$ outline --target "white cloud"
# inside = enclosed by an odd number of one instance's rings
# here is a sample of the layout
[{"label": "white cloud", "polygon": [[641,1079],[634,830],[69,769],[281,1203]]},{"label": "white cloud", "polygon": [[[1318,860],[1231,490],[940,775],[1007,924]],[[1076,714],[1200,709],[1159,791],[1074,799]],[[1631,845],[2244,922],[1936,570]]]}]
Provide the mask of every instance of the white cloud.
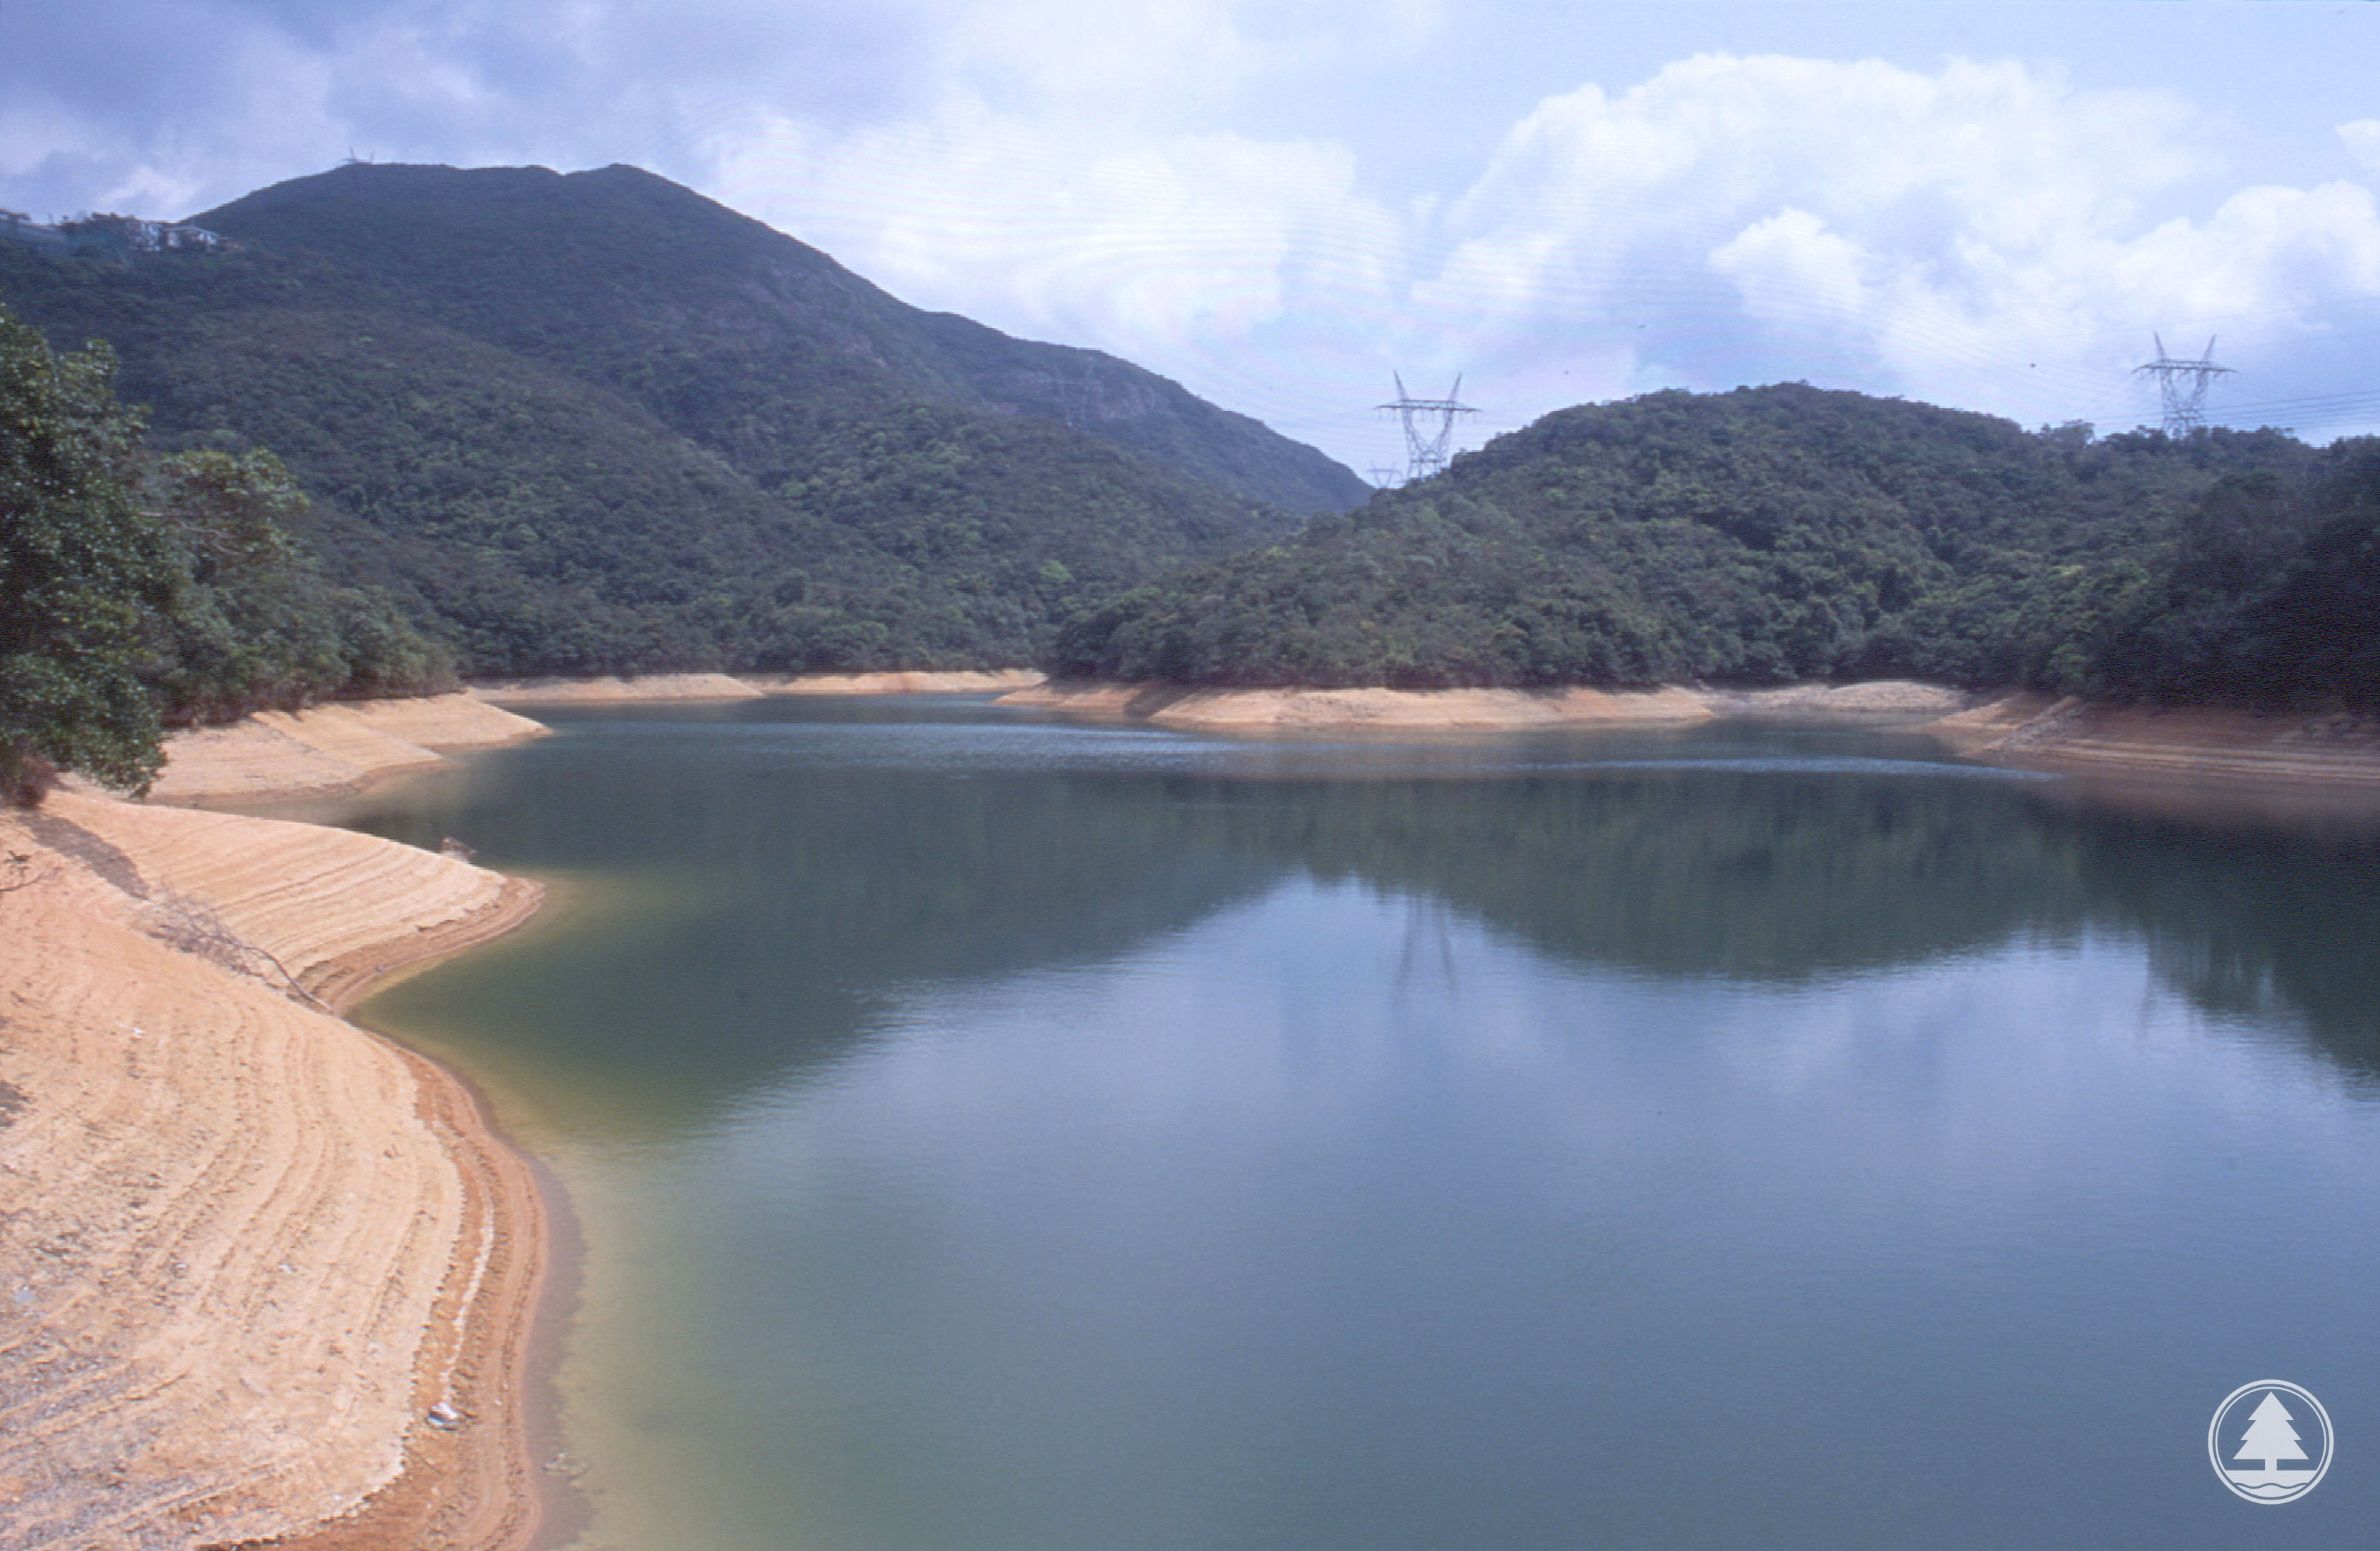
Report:
[{"label": "white cloud", "polygon": [[2353,121],[2338,126],[2336,132],[2350,153],[2364,166],[2380,173],[2380,119],[2367,118]]},{"label": "white cloud", "polygon": [[1705,55],[1679,63],[1618,95],[1591,85],[1542,103],[1510,132],[1483,175],[1450,211],[1444,266],[1415,287],[1415,298],[1488,352],[1514,360],[1600,358],[1615,392],[1673,382],[1709,386],[1795,375],[2047,418],[2063,397],[2107,402],[2152,329],[2213,324],[2246,348],[2316,330],[2332,303],[2380,296],[2380,222],[2368,191],[2354,184],[2240,189],[2205,216],[2143,226],[2142,211],[2218,173],[2218,147],[2188,104],[2161,93],[2079,90],[2058,70],[1953,61],[1931,74],[1883,63]]},{"label": "white cloud", "polygon": [[1402,0],[1362,7],[1348,1],[1165,0],[1123,10],[1091,0],[952,0],[926,39],[928,88],[901,114],[839,125],[783,102],[720,127],[700,146],[705,189],[825,249],[907,299],[965,312],[1011,331],[1104,348],[1186,381],[1196,392],[1308,434],[1318,402],[1340,406],[1353,372],[1385,389],[1414,221],[1370,191],[1351,151],[1336,140],[1250,134],[1231,127],[1232,104],[1297,74],[1410,46],[1437,24],[1443,0]]},{"label": "white cloud", "polygon": [[1813,309],[1821,315],[1852,320],[1869,311],[1874,295],[1864,275],[1875,266],[1872,257],[1855,242],[1829,229],[1821,218],[1806,211],[1791,207],[1752,224],[1710,253],[1711,267],[1736,284],[1747,311],[1755,318],[1796,317]]},{"label": "white cloud", "polygon": [[1285,328],[1326,357],[1378,323],[1382,299],[1397,287],[1402,241],[1399,219],[1358,191],[1353,160],[1342,146],[1260,140],[1227,132],[1158,134],[1097,143],[965,99],[949,102],[933,120],[848,134],[825,133],[783,116],[735,128],[716,142],[710,188],[719,197],[841,257],[896,294],[1026,334],[1103,348],[1193,381],[1196,388],[1251,411],[1293,418],[1318,362],[1270,350],[1265,341]]},{"label": "white cloud", "polygon": [[[2126,372],[2158,327],[2173,341],[2217,333],[2271,397],[2320,391],[2367,357],[2380,313],[2380,218],[2366,183],[2225,179],[2237,126],[2173,92],[2085,89],[2057,66],[1694,55],[1626,87],[1586,83],[1526,104],[1471,175],[1410,178],[1349,115],[1435,114],[1438,92],[1475,100],[1508,88],[1451,62],[1496,23],[1429,0],[1156,0],[1131,9],[1083,0],[123,0],[88,14],[35,10],[0,61],[0,204],[181,214],[358,152],[383,160],[650,165],[816,244],[907,299],[1134,359],[1363,466],[1395,445],[1369,413],[1394,366],[1434,388],[1463,370],[1491,430],[1586,397],[1791,377],[1942,399],[2038,420],[2140,408]],[[2333,143],[2380,169],[2380,118],[2338,124]],[[1280,111],[1298,92],[1340,104],[1330,116]]]}]

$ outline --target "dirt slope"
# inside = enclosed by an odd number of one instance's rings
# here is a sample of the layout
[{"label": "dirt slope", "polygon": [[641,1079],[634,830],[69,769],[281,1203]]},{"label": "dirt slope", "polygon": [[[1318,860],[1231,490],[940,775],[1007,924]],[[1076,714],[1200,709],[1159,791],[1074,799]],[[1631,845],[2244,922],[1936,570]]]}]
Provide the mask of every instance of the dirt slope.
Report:
[{"label": "dirt slope", "polygon": [[[322,1547],[516,1546],[533,1532],[539,1502],[518,1429],[519,1359],[543,1261],[543,1211],[524,1162],[489,1133],[471,1097],[443,1072],[332,1014],[377,972],[484,941],[535,910],[537,886],[369,836],[229,815],[145,807],[63,793],[36,813],[0,812],[0,1542],[9,1547],[187,1547],[292,1535],[347,1515]],[[453,1430],[431,1423],[436,1405],[453,1407]]]}]

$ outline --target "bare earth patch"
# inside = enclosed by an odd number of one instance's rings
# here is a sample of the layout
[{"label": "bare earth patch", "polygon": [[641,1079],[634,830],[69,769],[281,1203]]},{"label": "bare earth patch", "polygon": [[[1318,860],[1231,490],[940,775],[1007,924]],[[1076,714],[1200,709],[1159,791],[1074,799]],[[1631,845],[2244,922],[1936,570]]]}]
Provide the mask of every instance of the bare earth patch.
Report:
[{"label": "bare earth patch", "polygon": [[1899,679],[1840,684],[1806,684],[1758,690],[1703,690],[1706,702],[1721,714],[1949,714],[1967,708],[1975,697],[1962,690],[1913,680]]},{"label": "bare earth patch", "polygon": [[359,790],[384,775],[445,764],[441,750],[502,745],[545,735],[542,726],[460,692],[448,695],[321,705],[300,713],[262,713],[226,726],[179,731],[165,741],[166,765],[149,796],[153,802],[175,804],[253,801],[270,798],[322,795]]},{"label": "bare earth patch", "polygon": [[770,695],[808,696],[850,696],[918,693],[976,693],[1010,691],[1043,683],[1044,676],[1028,668],[977,671],[910,671],[771,676],[746,676],[742,681]]},{"label": "bare earth patch", "polygon": [[2023,766],[2234,782],[2380,786],[2380,717],[2345,713],[2306,714],[2201,707],[2117,706],[2037,694],[2012,694],[1935,722],[1925,729],[1973,759]]},{"label": "bare earth patch", "polygon": [[40,811],[0,814],[0,1543],[13,1548],[178,1547],[278,1541],[330,1549],[519,1546],[534,1533],[541,1508],[521,1427],[522,1353],[545,1259],[545,1212],[525,1162],[490,1132],[471,1095],[447,1073],[334,1016],[379,973],[457,950],[512,928],[537,908],[538,887],[425,851],[345,831],[60,794]]},{"label": "bare earth patch", "polygon": [[495,705],[575,704],[649,701],[723,701],[759,699],[763,691],[721,672],[679,674],[495,681],[472,684],[468,692],[475,698]]},{"label": "bare earth patch", "polygon": [[1712,714],[1694,692],[1678,688],[1630,692],[1573,689],[1537,690],[1480,689],[1406,690],[1378,688],[1212,690],[1160,685],[1055,682],[1002,695],[997,703],[1106,718],[1142,720],[1160,726],[1217,731],[1277,731],[1346,728],[1497,728],[1639,723],[1682,723],[1707,719]]}]

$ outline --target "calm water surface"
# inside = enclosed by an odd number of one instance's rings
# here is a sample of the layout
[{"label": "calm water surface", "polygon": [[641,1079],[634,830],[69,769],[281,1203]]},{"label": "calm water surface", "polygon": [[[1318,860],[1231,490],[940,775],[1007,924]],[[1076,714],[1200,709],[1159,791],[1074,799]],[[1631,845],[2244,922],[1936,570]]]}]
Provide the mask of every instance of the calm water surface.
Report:
[{"label": "calm water surface", "polygon": [[[1876,733],[1736,727],[1439,744],[1248,743],[1041,723],[965,700],[573,714],[556,737],[375,798],[346,821],[560,880],[564,901],[531,933],[395,987],[369,1013],[480,1075],[524,1141],[556,1163],[587,1222],[588,1279],[563,1378],[565,1428],[592,1508],[589,1551],[1533,1551],[1548,1547],[2343,1546],[2380,1525],[2380,835],[2354,815],[2237,814],[2102,800],[2067,782],[1944,764],[1922,743]],[[2230,1390],[2290,1378],[2324,1398],[2342,1443],[2322,1486],[2282,1508],[2233,1499],[2208,1469],[2206,1423]]]}]

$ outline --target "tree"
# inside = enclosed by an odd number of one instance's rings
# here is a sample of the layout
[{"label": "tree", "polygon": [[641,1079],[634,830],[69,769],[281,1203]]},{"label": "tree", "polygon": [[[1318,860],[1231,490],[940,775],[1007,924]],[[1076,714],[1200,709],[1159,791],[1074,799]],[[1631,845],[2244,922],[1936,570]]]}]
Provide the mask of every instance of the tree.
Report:
[{"label": "tree", "polygon": [[2278,1474],[2281,1461],[2309,1459],[2292,1425],[2292,1418],[2275,1393],[2268,1391],[2252,1414],[2249,1424],[2233,1457],[2235,1461],[2263,1460],[2266,1478]]},{"label": "tree", "polygon": [[289,529],[310,505],[274,454],[254,449],[237,456],[220,451],[184,452],[157,459],[148,469],[142,494],[174,549],[178,580],[171,610],[152,623],[154,659],[147,674],[168,726],[230,720],[260,709],[299,709],[328,698],[416,692],[451,687],[451,660],[403,623],[384,595],[333,584]]},{"label": "tree", "polygon": [[142,426],[113,397],[114,355],[103,344],[64,355],[53,353],[39,332],[0,309],[0,801],[37,802],[57,768],[77,769],[114,787],[143,791],[161,765],[159,713],[140,676],[148,620],[172,596],[177,571],[163,525],[141,511],[134,495]]}]

